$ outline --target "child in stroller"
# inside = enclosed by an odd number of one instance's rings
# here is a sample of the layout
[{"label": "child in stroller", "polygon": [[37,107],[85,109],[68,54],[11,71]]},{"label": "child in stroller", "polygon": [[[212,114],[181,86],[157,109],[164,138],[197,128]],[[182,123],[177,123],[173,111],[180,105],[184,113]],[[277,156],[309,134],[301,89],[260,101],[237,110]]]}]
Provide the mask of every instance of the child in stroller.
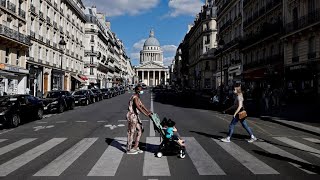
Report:
[{"label": "child in stroller", "polygon": [[[186,148],[184,144],[184,141],[180,139],[177,133],[178,132],[174,132],[175,128],[175,123],[171,120],[170,119],[170,123],[165,117],[161,123],[159,117],[156,113],[152,114],[151,119],[154,123],[154,126],[155,130],[159,132],[163,140],[159,146],[156,156],[160,158],[164,155],[162,154],[170,155],[174,155],[178,154],[179,157],[183,159],[185,156],[186,152]],[[169,132],[168,130],[169,127]]]}]

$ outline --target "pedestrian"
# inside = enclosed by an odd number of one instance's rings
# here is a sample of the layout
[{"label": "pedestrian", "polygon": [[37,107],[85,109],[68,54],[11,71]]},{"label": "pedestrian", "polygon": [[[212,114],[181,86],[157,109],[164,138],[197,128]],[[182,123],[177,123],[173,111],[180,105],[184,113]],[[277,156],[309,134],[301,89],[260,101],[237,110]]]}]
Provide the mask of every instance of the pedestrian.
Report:
[{"label": "pedestrian", "polygon": [[[143,129],[142,128],[142,123],[139,117],[140,112],[142,112],[145,116],[150,117],[152,114],[152,112],[146,108],[143,104],[140,99],[140,95],[143,94],[142,88],[140,84],[135,87],[135,94],[131,96],[129,103],[128,112],[126,116],[127,118],[128,123],[127,138],[127,154],[134,154],[143,153],[143,151],[139,149],[139,143],[142,133]],[[132,147],[134,137],[135,135],[135,142],[134,147]]]},{"label": "pedestrian", "polygon": [[232,107],[227,109],[226,111],[228,111],[231,109],[237,109],[234,111],[233,118],[229,126],[229,130],[228,135],[226,138],[222,138],[221,141],[224,142],[230,142],[230,139],[232,136],[235,126],[239,120],[241,123],[243,128],[247,131],[250,136],[250,138],[248,141],[250,144],[258,139],[253,135],[252,131],[247,124],[245,118],[241,119],[239,119],[239,112],[243,111],[244,109],[243,104],[244,100],[240,84],[236,84],[234,88],[234,93],[236,94],[236,98],[235,99],[234,104]]}]

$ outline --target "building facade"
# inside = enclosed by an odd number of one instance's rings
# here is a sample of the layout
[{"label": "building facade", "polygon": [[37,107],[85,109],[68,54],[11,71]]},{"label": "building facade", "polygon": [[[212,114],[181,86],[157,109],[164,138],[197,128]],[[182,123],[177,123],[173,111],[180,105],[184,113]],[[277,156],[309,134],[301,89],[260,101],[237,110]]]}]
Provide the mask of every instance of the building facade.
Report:
[{"label": "building facade", "polygon": [[247,0],[243,2],[243,17],[244,21],[243,26],[243,38],[241,44],[241,51],[243,55],[243,80],[250,88],[258,87],[264,88],[268,87],[275,88],[279,88],[283,86],[281,79],[283,80],[283,64],[284,60],[283,53],[283,48],[281,38],[283,20],[283,16],[282,12],[283,8],[282,1],[275,0],[263,1]]},{"label": "building facade", "polygon": [[84,7],[81,0],[31,0],[28,9],[28,31],[30,34],[32,46],[30,46],[27,66],[30,72],[27,85],[30,90],[30,93],[37,96],[41,96],[48,91],[57,89],[72,90],[79,88],[84,81],[82,80],[83,76],[84,38],[84,25],[86,21],[84,11]]},{"label": "building facade", "polygon": [[231,86],[234,82],[241,81],[242,65],[241,67],[242,58],[241,53],[239,47],[240,41],[243,33],[243,29],[242,0],[232,0],[228,1],[222,0],[216,0],[217,12],[217,16],[218,38],[218,50],[216,53],[217,62],[216,83],[216,88],[222,84],[226,87]]},{"label": "building facade", "polygon": [[291,0],[287,1],[283,0],[283,7],[285,33],[282,38],[284,45],[285,82],[286,82],[285,86],[289,94],[295,94],[301,97],[310,97],[307,99],[311,99],[316,96],[319,96],[320,92],[320,53],[320,2],[316,0],[299,1]]},{"label": "building facade", "polygon": [[149,36],[149,37],[145,42],[143,48],[140,52],[140,65],[135,68],[136,72],[136,74],[139,78],[139,82],[142,83],[146,84],[148,86],[154,86],[162,84],[164,85],[167,84],[169,77],[169,68],[164,66],[163,63],[163,52],[161,49],[159,41],[155,38],[154,32],[155,31],[151,30]]},{"label": "building facade", "polygon": [[26,56],[28,52],[30,45],[30,40],[28,34],[27,28],[28,12],[28,1],[9,1],[1,0],[0,3],[0,69],[0,94],[21,94],[26,93],[27,81],[27,77],[29,73],[29,70],[27,70],[26,61]]}]

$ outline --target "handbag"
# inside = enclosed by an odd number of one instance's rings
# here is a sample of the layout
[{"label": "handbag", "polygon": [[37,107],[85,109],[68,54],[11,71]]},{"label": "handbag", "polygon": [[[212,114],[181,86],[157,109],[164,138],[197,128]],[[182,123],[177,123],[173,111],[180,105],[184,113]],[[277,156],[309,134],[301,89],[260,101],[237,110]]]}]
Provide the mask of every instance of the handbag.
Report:
[{"label": "handbag", "polygon": [[247,112],[244,110],[242,110],[242,111],[238,113],[239,117],[240,121],[241,120],[247,117]]}]

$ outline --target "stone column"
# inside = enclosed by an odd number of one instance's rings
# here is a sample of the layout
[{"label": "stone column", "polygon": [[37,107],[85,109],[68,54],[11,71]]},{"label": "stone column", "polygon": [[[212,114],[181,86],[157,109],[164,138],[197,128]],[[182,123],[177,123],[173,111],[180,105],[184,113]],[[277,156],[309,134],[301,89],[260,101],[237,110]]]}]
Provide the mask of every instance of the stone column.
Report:
[{"label": "stone column", "polygon": [[165,86],[166,85],[167,73],[167,71],[164,71],[164,78],[165,76],[164,81]]},{"label": "stone column", "polygon": [[141,78],[143,84],[144,82],[144,71],[142,71],[142,80]]},{"label": "stone column", "polygon": [[161,71],[157,71],[159,72],[159,86],[161,83]]},{"label": "stone column", "polygon": [[148,74],[147,75],[148,79],[147,82],[148,80],[147,85],[150,86],[150,71],[148,69]]},{"label": "stone column", "polygon": [[153,70],[153,84],[155,87],[156,83],[155,74],[155,70]]}]

